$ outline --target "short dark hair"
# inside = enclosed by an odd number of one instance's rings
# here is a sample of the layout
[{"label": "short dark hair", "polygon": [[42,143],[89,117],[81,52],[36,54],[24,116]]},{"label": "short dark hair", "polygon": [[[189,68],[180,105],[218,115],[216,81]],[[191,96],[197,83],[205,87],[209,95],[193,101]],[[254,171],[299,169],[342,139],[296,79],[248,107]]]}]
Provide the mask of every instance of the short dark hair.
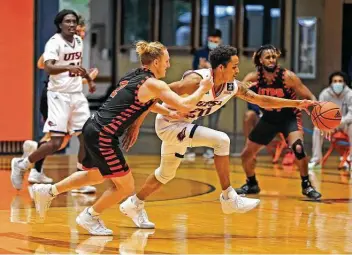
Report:
[{"label": "short dark hair", "polygon": [[214,69],[218,67],[219,65],[223,65],[226,67],[229,62],[231,61],[231,57],[233,56],[237,56],[237,49],[234,47],[227,45],[220,45],[210,52],[209,56],[209,60],[212,67],[212,69]]},{"label": "short dark hair", "polygon": [[253,62],[256,68],[257,67],[261,66],[260,60],[262,53],[266,50],[270,50],[274,51],[279,57],[281,55],[281,51],[275,47],[276,46],[269,44],[267,44],[262,46],[255,51],[253,55]]},{"label": "short dark hair", "polygon": [[329,76],[329,84],[331,84],[334,76],[341,76],[343,79],[345,83],[345,84],[349,86],[350,85],[350,81],[349,76],[344,72],[340,71],[336,71],[332,73]]},{"label": "short dark hair", "polygon": [[61,33],[61,29],[59,25],[61,24],[65,16],[71,14],[75,16],[78,24],[79,21],[79,17],[75,11],[67,9],[63,9],[57,14],[54,20],[54,23],[57,29],[57,33]]},{"label": "short dark hair", "polygon": [[208,36],[219,37],[221,38],[222,37],[222,33],[221,30],[217,29],[213,29],[215,30],[210,31]]}]

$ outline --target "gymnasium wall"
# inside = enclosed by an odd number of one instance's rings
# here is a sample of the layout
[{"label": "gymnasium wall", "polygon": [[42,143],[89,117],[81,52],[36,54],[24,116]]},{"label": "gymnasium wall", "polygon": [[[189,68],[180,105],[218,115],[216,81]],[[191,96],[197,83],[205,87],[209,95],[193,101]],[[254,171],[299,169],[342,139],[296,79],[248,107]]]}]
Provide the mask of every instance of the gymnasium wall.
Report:
[{"label": "gymnasium wall", "polygon": [[19,1],[7,0],[1,0],[0,11],[0,30],[1,34],[0,41],[0,75],[1,79],[0,88],[0,141],[19,141],[32,138],[33,130],[33,90],[34,78],[33,74],[34,34],[34,0],[23,0]]}]

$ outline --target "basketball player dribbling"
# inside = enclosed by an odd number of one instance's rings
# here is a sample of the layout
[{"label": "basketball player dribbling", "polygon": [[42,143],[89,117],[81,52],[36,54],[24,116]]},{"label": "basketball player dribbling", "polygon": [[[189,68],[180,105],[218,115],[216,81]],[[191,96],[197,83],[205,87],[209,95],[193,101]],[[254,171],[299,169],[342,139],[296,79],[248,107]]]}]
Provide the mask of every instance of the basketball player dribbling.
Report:
[{"label": "basketball player dribbling", "polygon": [[[240,194],[258,194],[260,190],[255,174],[255,161],[253,159],[262,147],[270,142],[275,137],[277,133],[283,133],[296,157],[301,177],[301,182],[302,194],[312,199],[319,199],[322,195],[316,191],[309,180],[308,171],[308,158],[304,150],[301,111],[292,108],[278,109],[267,109],[263,107],[263,115],[255,127],[249,135],[241,156],[242,160],[242,165],[247,177],[246,184],[235,190]],[[272,45],[264,45],[257,50],[253,56],[253,60],[258,72],[249,73],[244,80],[246,82],[256,82],[255,87],[251,87],[252,90],[261,95],[271,95],[279,98],[296,99],[296,94],[302,98],[316,101],[315,97],[311,92],[293,72],[278,66],[278,59],[280,55],[280,51]]]},{"label": "basketball player dribbling", "polygon": [[[151,111],[165,115],[173,119],[182,117],[176,112],[156,103],[159,99],[165,102],[174,109],[183,112],[188,112],[196,107],[197,102],[210,90],[213,84],[210,76],[204,78],[195,92],[187,97],[181,97],[172,91],[167,84],[159,79],[165,77],[166,71],[170,66],[168,51],[165,46],[158,42],[149,42],[141,41],[136,44],[136,51],[140,58],[142,66],[129,72],[120,79],[119,86],[99,109],[84,125],[83,132],[87,154],[82,163],[87,171],[75,173],[54,185],[46,184],[37,184],[33,185],[36,208],[40,215],[44,216],[52,200],[57,195],[82,186],[101,183],[108,177],[114,185],[107,189],[94,205],[86,209],[75,219],[79,225],[87,230],[93,235],[112,235],[112,230],[106,228],[99,216],[104,210],[116,204],[134,192],[134,180],[130,169],[120,148],[119,139],[132,124]],[[148,218],[140,218],[146,226],[150,224]]]},{"label": "basketball player dribbling", "polygon": [[[177,170],[188,147],[209,147],[214,149],[214,159],[215,165],[222,189],[220,196],[220,201],[223,213],[227,214],[236,213],[244,213],[253,209],[259,204],[260,200],[243,197],[238,195],[231,185],[230,178],[230,161],[229,157],[230,149],[230,139],[226,133],[191,123],[200,117],[212,114],[226,104],[229,100],[235,96],[264,108],[269,107],[273,108],[292,107],[302,109],[308,108],[314,102],[303,100],[290,100],[256,94],[250,90],[243,84],[235,79],[239,72],[239,59],[237,55],[237,49],[231,46],[221,45],[211,51],[209,58],[212,69],[203,69],[186,72],[180,82],[176,82],[170,85],[171,89],[180,95],[192,94],[197,89],[203,77],[212,76],[214,81],[214,88],[200,99],[195,110],[189,112],[185,120],[173,120],[161,114],[157,115],[155,124],[156,132],[159,137],[162,141],[160,166],[149,176],[139,192],[137,194],[130,197],[120,205],[121,212],[130,217],[139,228],[155,228],[153,223],[144,224],[141,218],[146,217],[146,213],[143,208],[145,199],[175,177]],[[165,107],[172,109],[166,102]],[[131,145],[126,143],[127,149]]]},{"label": "basketball player dribbling", "polygon": [[[44,158],[39,160],[35,163],[33,169],[32,167],[28,176],[28,182],[32,184],[35,183],[51,183],[53,182],[52,178],[47,177],[44,172],[43,165],[45,160],[45,156]],[[23,152],[22,158],[26,158],[39,147],[41,146],[50,140],[50,133],[46,133],[41,139],[38,144],[36,141],[28,140],[24,142],[23,147]],[[47,102],[48,82],[46,81],[42,91],[40,102],[40,112],[42,116],[44,122],[48,119],[48,104]],[[83,17],[79,15],[79,21],[76,30],[76,34],[82,38],[83,41],[85,35],[85,23]],[[92,193],[96,192],[96,188],[92,186],[86,186],[79,189],[73,190],[71,192],[86,193]],[[45,69],[43,54],[39,59],[36,66],[40,69]],[[96,78],[98,71],[95,67],[88,73],[92,80]],[[66,135],[64,139],[63,143],[60,149],[62,149],[66,147],[70,139],[71,135]],[[87,79],[83,78],[82,81],[83,84],[88,84]],[[95,90],[95,87],[90,87],[90,91],[92,94]]]},{"label": "basketball player dribbling", "polygon": [[45,68],[49,75],[47,98],[48,98],[48,117],[45,124],[43,132],[50,134],[50,140],[43,144],[35,151],[26,157],[22,158],[13,158],[11,162],[11,180],[14,188],[20,190],[22,187],[24,173],[32,164],[57,151],[65,146],[65,134],[77,134],[80,141],[80,147],[78,155],[78,169],[84,157],[84,146],[83,137],[80,133],[85,122],[90,116],[90,112],[87,99],[82,92],[82,77],[86,78],[91,92],[95,91],[95,86],[87,72],[82,66],[83,41],[76,33],[77,23],[79,19],[78,15],[72,10],[62,10],[57,15],[54,21],[57,28],[57,33],[49,39],[45,47],[45,51],[43,55]]}]

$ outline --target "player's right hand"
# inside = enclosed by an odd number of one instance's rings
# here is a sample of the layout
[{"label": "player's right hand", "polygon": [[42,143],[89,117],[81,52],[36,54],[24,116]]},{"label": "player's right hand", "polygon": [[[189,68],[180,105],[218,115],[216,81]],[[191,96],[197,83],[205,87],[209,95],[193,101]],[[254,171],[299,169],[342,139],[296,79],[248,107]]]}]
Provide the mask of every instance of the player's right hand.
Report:
[{"label": "player's right hand", "polygon": [[69,65],[68,68],[69,73],[73,75],[84,76],[86,74],[86,70],[82,67],[81,66]]},{"label": "player's right hand", "polygon": [[212,90],[213,84],[214,86],[213,82],[213,78],[212,76],[208,76],[208,77],[203,78],[200,83],[200,88],[201,86],[203,90],[204,89],[205,92],[209,91],[211,88]]}]

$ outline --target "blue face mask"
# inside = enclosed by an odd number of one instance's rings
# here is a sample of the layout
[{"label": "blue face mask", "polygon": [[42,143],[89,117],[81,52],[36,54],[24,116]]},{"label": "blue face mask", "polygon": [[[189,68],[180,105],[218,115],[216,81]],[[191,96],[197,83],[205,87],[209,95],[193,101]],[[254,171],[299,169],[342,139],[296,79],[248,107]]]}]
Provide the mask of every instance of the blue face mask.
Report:
[{"label": "blue face mask", "polygon": [[333,89],[334,93],[339,94],[341,94],[342,90],[343,92],[344,87],[344,83],[332,83],[331,85],[332,87],[332,91]]},{"label": "blue face mask", "polygon": [[212,50],[216,48],[219,44],[217,43],[211,42],[209,40],[207,45],[210,50]]}]

